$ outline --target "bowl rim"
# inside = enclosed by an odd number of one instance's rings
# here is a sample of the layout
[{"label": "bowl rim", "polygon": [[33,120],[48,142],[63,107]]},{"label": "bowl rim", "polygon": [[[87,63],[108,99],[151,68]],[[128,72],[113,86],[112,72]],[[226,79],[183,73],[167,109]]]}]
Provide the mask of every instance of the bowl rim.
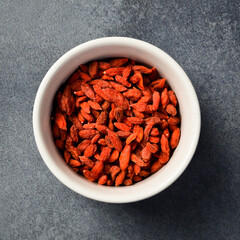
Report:
[{"label": "bowl rim", "polygon": [[[103,38],[100,38],[88,41],[77,46],[71,49],[61,56],[50,68],[46,74],[41,82],[36,95],[33,108],[33,130],[36,144],[43,160],[49,169],[57,179],[69,188],[77,193],[94,200],[111,203],[128,203],[143,200],[152,196],[164,190],[174,182],[185,170],[189,164],[196,150],[197,145],[199,140],[201,125],[201,120],[200,107],[196,92],[190,80],[187,75],[179,64],[170,56],[165,52],[159,48],[151,44],[144,41],[132,38],[126,37],[107,37]],[[49,81],[57,70],[61,67],[72,57],[79,52],[82,48],[90,48],[99,44],[107,45],[108,44],[121,44],[121,42],[128,44],[125,42],[131,42],[131,44],[141,44],[142,46],[151,47],[156,51],[171,64],[175,66],[173,67],[184,77],[189,89],[191,92],[191,100],[193,101],[196,108],[195,119],[196,117],[196,127],[192,141],[192,147],[181,168],[176,171],[175,174],[168,179],[165,184],[158,188],[156,188],[146,194],[135,196],[130,199],[111,200],[110,198],[96,196],[86,191],[82,191],[73,187],[70,183],[62,178],[57,170],[53,168],[49,161],[45,157],[46,152],[43,148],[44,144],[43,145],[44,141],[41,137],[41,131],[38,117],[40,113],[39,107],[41,104],[41,100],[42,96],[46,89]]]}]

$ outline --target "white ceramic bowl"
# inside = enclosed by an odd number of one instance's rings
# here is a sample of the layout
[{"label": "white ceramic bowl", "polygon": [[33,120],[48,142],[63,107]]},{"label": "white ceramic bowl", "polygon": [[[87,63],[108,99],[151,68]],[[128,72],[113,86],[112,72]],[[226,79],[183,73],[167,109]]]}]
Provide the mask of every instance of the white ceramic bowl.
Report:
[{"label": "white ceramic bowl", "polygon": [[[74,48],[69,51],[56,61],[47,73],[41,83],[36,96],[33,112],[33,126],[35,138],[39,151],[43,159],[50,170],[61,182],[74,191],[86,197],[100,201],[114,203],[125,203],[137,201],[150,197],[164,190],[171,184],[181,175],[188,165],[195,151],[198,142],[200,131],[200,110],[197,97],[193,87],[188,77],[181,67],[168,55],[158,48],[146,42],[130,38],[120,37],[109,37],[94,40],[84,43]],[[64,162],[53,141],[50,123],[50,117],[54,95],[60,86],[77,68],[81,64],[96,59],[108,58],[106,57],[126,57],[154,66],[167,81],[177,96],[179,103],[179,107],[181,118],[181,134],[180,141],[170,160],[164,167],[154,174],[142,181],[131,186],[112,187],[99,185],[91,182],[73,172]]]}]

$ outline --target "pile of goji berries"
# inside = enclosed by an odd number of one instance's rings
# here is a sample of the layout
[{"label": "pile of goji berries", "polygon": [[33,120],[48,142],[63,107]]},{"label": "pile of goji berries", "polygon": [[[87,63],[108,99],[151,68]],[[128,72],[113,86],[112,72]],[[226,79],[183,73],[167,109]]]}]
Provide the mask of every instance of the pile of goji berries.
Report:
[{"label": "pile of goji berries", "polygon": [[111,186],[128,185],[138,182],[159,170],[162,166],[168,162],[173,150],[177,147],[180,136],[178,108],[177,98],[164,79],[160,77],[156,69],[136,64],[134,60],[123,58],[89,62],[79,67],[59,90],[54,101],[52,116],[52,130],[56,146],[61,152],[67,164],[75,171],[92,181]]}]

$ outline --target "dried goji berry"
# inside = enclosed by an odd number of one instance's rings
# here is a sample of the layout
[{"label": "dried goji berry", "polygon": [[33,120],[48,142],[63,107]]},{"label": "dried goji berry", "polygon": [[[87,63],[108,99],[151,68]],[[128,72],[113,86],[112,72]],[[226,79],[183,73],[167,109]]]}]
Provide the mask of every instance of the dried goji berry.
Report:
[{"label": "dried goji berry", "polygon": [[100,125],[105,125],[107,123],[108,119],[108,115],[107,111],[102,111],[98,118],[96,119],[96,123]]},{"label": "dried goji berry", "polygon": [[161,103],[163,108],[165,108],[169,102],[169,98],[167,88],[165,88],[162,93],[161,96]]},{"label": "dried goji berry", "polygon": [[104,80],[98,79],[94,80],[91,80],[93,81],[87,82],[91,85],[98,85],[104,88],[109,87],[111,88],[112,86],[109,82]]},{"label": "dried goji berry", "polygon": [[155,153],[159,151],[159,148],[157,144],[152,144],[148,142],[146,145],[146,147],[150,152]]},{"label": "dried goji berry", "polygon": [[109,147],[104,147],[100,155],[100,159],[103,161],[105,161],[109,159],[110,157],[111,152],[111,148]]},{"label": "dried goji berry", "polygon": [[141,125],[144,121],[142,118],[136,117],[129,117],[127,118],[131,123]]},{"label": "dried goji berry", "polygon": [[86,102],[84,102],[80,104],[80,106],[84,112],[89,113],[91,112],[89,104]]},{"label": "dried goji berry", "polygon": [[132,67],[133,66],[129,65],[127,66],[123,69],[123,73],[122,74],[123,78],[128,79],[128,77],[129,77],[131,73]]},{"label": "dried goji berry", "polygon": [[109,160],[108,158],[108,162],[110,162],[111,163],[116,161],[119,157],[119,151],[115,150],[113,150],[111,154]]},{"label": "dried goji berry", "polygon": [[122,85],[122,84],[114,82],[115,81],[112,81],[110,82],[113,88],[120,92],[123,92],[127,90],[127,88]]},{"label": "dried goji berry", "polygon": [[95,98],[95,94],[92,87],[90,87],[92,86],[86,83],[82,83],[81,88],[85,95],[89,98],[94,100]]},{"label": "dried goji berry", "polygon": [[81,110],[81,114],[83,117],[85,119],[89,122],[94,122],[94,119],[92,115],[87,113],[82,109]]},{"label": "dried goji berry", "polygon": [[160,133],[159,132],[158,128],[152,128],[151,132],[150,133],[151,136],[159,136]]},{"label": "dried goji berry", "polygon": [[136,133],[132,133],[126,140],[126,144],[129,144],[136,139],[137,135]]},{"label": "dried goji berry", "polygon": [[94,137],[98,132],[97,130],[83,130],[79,131],[79,136],[84,139],[90,139]]},{"label": "dried goji berry", "polygon": [[123,121],[124,116],[124,112],[122,108],[117,107],[117,109],[116,107],[113,112],[114,118],[118,121],[116,122],[120,122],[119,123]]},{"label": "dried goji berry", "polygon": [[98,161],[94,164],[96,165],[92,168],[91,173],[92,176],[95,180],[98,179],[102,171],[103,171],[104,165],[102,161]]},{"label": "dried goji berry", "polygon": [[82,164],[84,164],[90,168],[93,168],[95,164],[95,163],[86,156],[80,156],[79,158]]},{"label": "dried goji berry", "polygon": [[110,168],[110,172],[112,180],[116,180],[115,179],[117,175],[121,170],[118,166],[113,166]]},{"label": "dried goji berry", "polygon": [[72,159],[70,159],[69,164],[69,165],[73,167],[77,167],[81,166],[81,163],[79,161]]},{"label": "dried goji berry", "polygon": [[132,133],[131,132],[121,131],[117,131],[116,133],[119,137],[124,138],[128,138]]},{"label": "dried goji berry", "polygon": [[89,75],[93,78],[94,78],[98,75],[99,65],[98,67],[98,62],[96,61],[94,61],[90,63],[89,66]]},{"label": "dried goji berry", "polygon": [[107,175],[103,175],[99,178],[98,183],[98,184],[103,185],[107,182],[108,179]]},{"label": "dried goji berry", "polygon": [[123,185],[128,186],[132,185],[133,184],[131,179],[126,179],[125,181],[124,179]]},{"label": "dried goji berry", "polygon": [[180,135],[180,129],[178,128],[176,128],[173,132],[171,136],[170,143],[170,147],[173,149],[177,147],[179,141]]},{"label": "dried goji berry", "polygon": [[177,114],[177,110],[176,109],[172,104],[168,104],[166,107],[166,111],[172,116],[175,116]]},{"label": "dried goji berry", "polygon": [[117,186],[121,185],[124,181],[126,173],[126,171],[122,170],[118,175],[116,178],[115,182],[115,186]]},{"label": "dried goji berry", "polygon": [[133,133],[135,133],[137,135],[136,140],[136,141],[140,143],[142,141],[144,133],[143,128],[138,125],[135,125],[133,129]]},{"label": "dried goji berry", "polygon": [[133,152],[131,155],[131,161],[137,164],[138,166],[143,167],[148,165],[150,163],[148,162],[144,162],[143,159],[142,159],[135,154]]},{"label": "dried goji berry", "polygon": [[119,160],[120,167],[122,170],[126,170],[129,164],[131,153],[131,145],[125,145],[125,146],[122,151],[120,155]]},{"label": "dried goji berry", "polygon": [[146,147],[144,147],[141,152],[141,156],[144,162],[148,162],[151,158],[151,154],[152,155],[150,150]]},{"label": "dried goji berry", "polygon": [[120,129],[119,130],[128,132],[131,131],[131,127],[130,127],[124,123],[120,123],[116,122],[114,124],[116,128]]},{"label": "dried goji berry", "polygon": [[91,144],[91,140],[87,139],[84,140],[80,143],[78,144],[77,148],[78,148],[80,152],[82,152]]},{"label": "dried goji berry", "polygon": [[114,132],[107,129],[107,133],[110,140],[115,149],[119,151],[122,151],[122,143],[117,134]]},{"label": "dried goji berry", "polygon": [[91,144],[85,149],[84,154],[84,156],[88,158],[92,157],[95,153],[97,150],[97,145],[95,144]]},{"label": "dried goji berry", "polygon": [[133,179],[133,181],[138,182],[142,180],[142,177],[140,176],[134,176]]},{"label": "dried goji berry", "polygon": [[78,128],[74,125],[72,125],[70,129],[70,135],[72,138],[74,142],[78,142],[79,139],[78,134]]},{"label": "dried goji berry", "polygon": [[150,172],[153,173],[157,172],[163,165],[159,160],[157,161],[156,161],[152,164]]},{"label": "dried goji berry", "polygon": [[91,77],[86,73],[79,70],[78,69],[78,74],[80,79],[88,81],[91,80]]},{"label": "dried goji berry", "polygon": [[152,71],[152,69],[149,69],[144,66],[139,65],[135,65],[132,67],[133,71],[138,71],[145,74],[150,74]]},{"label": "dried goji berry", "polygon": [[128,62],[128,58],[117,58],[115,59],[114,59],[109,62],[112,68],[113,67],[121,67],[126,63]]},{"label": "dried goji berry", "polygon": [[99,68],[102,70],[105,70],[109,68],[111,68],[111,67],[110,63],[106,62],[101,62],[100,60],[99,64]]},{"label": "dried goji berry", "polygon": [[79,67],[82,72],[88,73],[88,66],[84,64],[81,64]]},{"label": "dried goji berry", "polygon": [[129,90],[123,93],[123,96],[134,101],[137,101],[141,98],[142,94],[140,90],[135,88],[131,89],[129,89]]},{"label": "dried goji berry", "polygon": [[162,152],[168,154],[166,155],[170,155],[170,151],[169,142],[165,135],[163,134],[162,133],[161,142],[161,146]]},{"label": "dried goji berry", "polygon": [[129,88],[130,86],[131,88],[131,83],[129,83],[126,79],[119,75],[116,75],[115,78],[116,81],[124,86]]},{"label": "dried goji berry", "polygon": [[159,162],[163,163],[162,164],[166,163],[169,159],[169,155],[163,152],[161,152],[159,158]]},{"label": "dried goji berry", "polygon": [[119,68],[110,68],[104,71],[103,74],[107,74],[107,75],[112,77],[118,75],[122,75],[123,69],[125,68],[121,67],[117,67]]},{"label": "dried goji berry", "polygon": [[56,113],[55,116],[55,122],[59,129],[66,130],[67,130],[67,125],[66,120],[63,114],[59,113]]}]

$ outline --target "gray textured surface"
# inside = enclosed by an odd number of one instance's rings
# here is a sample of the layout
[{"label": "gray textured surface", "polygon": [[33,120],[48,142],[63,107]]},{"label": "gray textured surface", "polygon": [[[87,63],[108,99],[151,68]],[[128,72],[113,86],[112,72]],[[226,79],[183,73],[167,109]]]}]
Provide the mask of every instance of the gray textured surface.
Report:
[{"label": "gray textured surface", "polygon": [[[156,239],[239,239],[240,231],[240,150],[239,146],[240,134],[240,52],[239,1],[169,1],[86,1],[56,1],[24,1],[2,0],[0,4],[0,79],[1,125],[0,148],[1,152],[0,199],[0,239]],[[138,203],[122,205],[106,204],[84,198],[68,189],[53,176],[43,162],[35,145],[32,128],[32,108],[36,92],[43,77],[51,65],[64,53],[75,46],[89,40],[106,36],[128,36],[144,40],[159,47],[171,55],[183,67],[193,83],[200,101],[202,116],[202,130],[199,145],[191,164],[177,182],[159,195]]]}]

